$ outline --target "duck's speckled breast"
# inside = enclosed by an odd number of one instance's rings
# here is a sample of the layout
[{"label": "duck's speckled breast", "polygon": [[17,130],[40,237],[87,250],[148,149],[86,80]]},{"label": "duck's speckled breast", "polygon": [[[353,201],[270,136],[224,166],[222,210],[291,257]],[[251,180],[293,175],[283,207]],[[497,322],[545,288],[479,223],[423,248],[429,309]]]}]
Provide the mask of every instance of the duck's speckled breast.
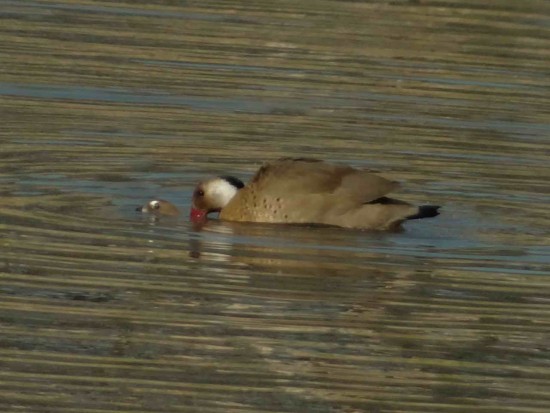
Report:
[{"label": "duck's speckled breast", "polygon": [[282,197],[274,196],[259,193],[253,186],[246,187],[239,191],[226,207],[220,212],[220,219],[232,221],[274,222],[289,222],[289,215],[285,207]]}]

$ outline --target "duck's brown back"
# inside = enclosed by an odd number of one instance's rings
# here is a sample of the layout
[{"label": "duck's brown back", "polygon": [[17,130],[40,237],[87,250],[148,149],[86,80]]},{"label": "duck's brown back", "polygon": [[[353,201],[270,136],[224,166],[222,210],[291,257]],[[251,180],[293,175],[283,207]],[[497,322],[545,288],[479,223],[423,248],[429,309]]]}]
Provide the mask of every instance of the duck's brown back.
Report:
[{"label": "duck's brown back", "polygon": [[347,166],[331,164],[317,160],[300,158],[298,159],[285,158],[266,164],[259,169],[248,185],[257,187],[257,191],[273,193],[280,195],[316,194],[335,195],[354,199],[362,203],[371,201],[384,195],[398,187],[397,183],[386,179],[366,170],[360,170]]}]

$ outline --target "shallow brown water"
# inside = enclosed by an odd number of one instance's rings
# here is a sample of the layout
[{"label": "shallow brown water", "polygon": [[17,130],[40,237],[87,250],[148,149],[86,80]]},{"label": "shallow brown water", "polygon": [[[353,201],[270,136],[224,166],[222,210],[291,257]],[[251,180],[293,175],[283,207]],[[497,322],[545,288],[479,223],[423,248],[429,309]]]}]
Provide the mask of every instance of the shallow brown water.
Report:
[{"label": "shallow brown water", "polygon": [[[13,412],[547,412],[550,404],[550,220],[549,205],[550,9],[547,1],[273,1],[140,2],[67,0],[63,1],[0,1],[0,233],[0,411]],[[282,156],[309,156],[378,169],[403,182],[400,198],[444,205],[440,218],[409,223],[401,233],[366,232],[329,228],[211,223],[199,232],[182,219],[156,221],[135,214],[135,207],[154,195],[169,199],[187,211],[192,186],[203,177],[225,172],[248,179],[262,161]]]}]

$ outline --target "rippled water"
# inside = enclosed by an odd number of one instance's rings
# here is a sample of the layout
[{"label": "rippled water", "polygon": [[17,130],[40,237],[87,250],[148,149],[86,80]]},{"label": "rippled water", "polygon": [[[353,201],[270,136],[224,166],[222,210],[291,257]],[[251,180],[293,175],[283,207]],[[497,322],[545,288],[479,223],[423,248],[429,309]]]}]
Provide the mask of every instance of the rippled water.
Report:
[{"label": "rippled water", "polygon": [[[547,412],[550,404],[550,216],[549,209],[550,7],[546,1],[277,1],[136,2],[67,0],[58,2],[0,1],[0,197],[0,410],[48,412]],[[399,234],[338,229],[211,222],[199,232],[185,220],[192,188],[199,179],[221,173],[249,178],[263,161],[283,156],[308,156],[375,169],[403,183],[400,199],[444,205],[439,218],[408,223]],[[183,218],[156,220],[136,214],[135,207],[156,195],[172,201],[185,211]]]}]

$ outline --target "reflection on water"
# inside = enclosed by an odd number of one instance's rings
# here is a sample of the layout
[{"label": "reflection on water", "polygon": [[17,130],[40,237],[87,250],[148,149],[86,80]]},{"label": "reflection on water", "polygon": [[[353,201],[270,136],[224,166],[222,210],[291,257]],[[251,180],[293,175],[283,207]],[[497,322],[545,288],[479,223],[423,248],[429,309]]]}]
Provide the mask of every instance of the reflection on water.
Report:
[{"label": "reflection on water", "polygon": [[[144,4],[94,1],[48,2],[0,1],[2,68],[0,87],[0,232],[0,411],[73,412],[364,412],[548,411],[550,316],[548,150],[548,5],[541,1],[487,3],[482,1],[324,2],[226,2],[189,3],[152,1]],[[385,233],[322,227],[224,223],[214,219],[202,228],[193,228],[186,218],[192,189],[200,178],[229,173],[247,180],[264,160],[283,156],[308,156],[375,169],[406,184],[399,197],[415,203],[431,202],[445,206],[437,219],[405,223],[405,231]],[[173,201],[183,213],[180,218],[152,219],[134,210],[153,196]]]}]

